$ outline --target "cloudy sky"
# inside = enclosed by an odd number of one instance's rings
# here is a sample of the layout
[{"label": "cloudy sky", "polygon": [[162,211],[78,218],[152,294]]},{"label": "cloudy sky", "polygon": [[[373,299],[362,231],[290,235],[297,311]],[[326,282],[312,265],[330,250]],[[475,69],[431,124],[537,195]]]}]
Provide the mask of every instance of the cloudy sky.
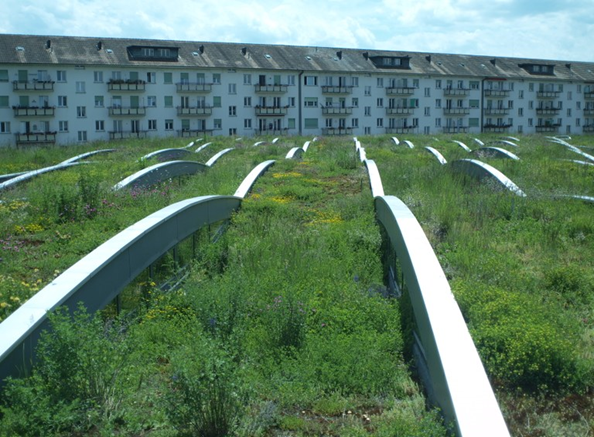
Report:
[{"label": "cloudy sky", "polygon": [[594,0],[260,0],[253,2],[242,0],[77,0],[1,0],[0,33],[105,37],[128,37],[204,41],[280,44],[449,53],[585,61],[594,61]]}]

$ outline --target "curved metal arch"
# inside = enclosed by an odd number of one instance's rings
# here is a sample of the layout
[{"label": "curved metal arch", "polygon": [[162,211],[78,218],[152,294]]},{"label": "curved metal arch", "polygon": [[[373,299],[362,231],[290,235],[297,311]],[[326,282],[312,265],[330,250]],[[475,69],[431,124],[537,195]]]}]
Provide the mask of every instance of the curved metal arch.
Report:
[{"label": "curved metal arch", "polygon": [[127,177],[112,187],[112,190],[117,191],[124,188],[143,186],[150,186],[171,178],[186,175],[191,175],[201,171],[205,171],[208,167],[204,164],[192,161],[168,161],[151,166],[141,170]]},{"label": "curved metal arch", "polygon": [[379,171],[377,166],[374,160],[366,159],[364,162],[367,169],[372,194],[373,198],[384,195],[384,190],[383,185]]},{"label": "curved metal arch", "polygon": [[196,149],[194,153],[198,153],[204,149],[205,148],[212,144],[212,142],[208,142],[200,146]]},{"label": "curved metal arch", "polygon": [[208,167],[212,167],[212,165],[214,165],[217,160],[225,154],[235,149],[233,148],[228,148],[220,151],[211,157],[205,164]]},{"label": "curved metal arch", "polygon": [[4,182],[0,183],[0,191],[11,187],[21,182],[23,182],[45,173],[53,171],[62,170],[75,166],[89,163],[74,161],[76,162],[72,162],[62,163],[52,166],[36,170],[26,172],[14,177],[9,179]]},{"label": "curved metal arch", "polygon": [[286,153],[285,159],[297,159],[301,158],[304,152],[303,148],[298,147],[295,147],[291,148],[287,154]]},{"label": "curved metal arch", "polygon": [[179,159],[186,156],[190,154],[191,152],[183,148],[166,148],[168,149],[163,149],[155,151],[143,156],[140,160],[146,160],[154,158],[157,158],[161,160],[168,160]]},{"label": "curved metal arch", "polygon": [[383,226],[398,258],[412,305],[421,344],[425,357],[432,390],[433,401],[439,405],[447,419],[456,426],[456,435],[469,437],[485,435],[509,436],[509,432],[477,351],[442,268],[423,230],[413,214],[401,200],[393,196],[380,196],[375,198],[375,207],[378,220]]},{"label": "curved metal arch", "polygon": [[507,150],[502,148],[491,146],[486,146],[488,147],[483,147],[475,150],[473,153],[480,157],[484,156],[491,157],[507,158],[508,159],[517,160],[521,159],[518,156]]},{"label": "curved metal arch", "polygon": [[257,179],[268,170],[268,168],[274,164],[276,160],[269,160],[261,163],[254,168],[242,182],[236,191],[234,196],[243,199],[248,193]]},{"label": "curved metal arch", "polygon": [[442,165],[448,164],[447,163],[447,161],[439,151],[432,147],[428,146],[426,146],[425,149],[426,150],[437,158],[438,162]]},{"label": "curved metal arch", "polygon": [[457,144],[466,151],[470,153],[472,151],[466,144],[461,141],[456,140],[452,140],[453,142]]},{"label": "curved metal arch", "polygon": [[519,187],[500,171],[486,163],[472,159],[462,159],[451,162],[452,168],[456,170],[464,172],[467,174],[480,180],[485,179],[493,180],[509,191],[524,198],[526,195]]},{"label": "curved metal arch", "polygon": [[100,149],[102,150],[97,150],[81,154],[68,159],[62,162],[62,164],[64,164],[76,162],[98,154],[105,153],[110,153],[116,151],[116,149]]}]

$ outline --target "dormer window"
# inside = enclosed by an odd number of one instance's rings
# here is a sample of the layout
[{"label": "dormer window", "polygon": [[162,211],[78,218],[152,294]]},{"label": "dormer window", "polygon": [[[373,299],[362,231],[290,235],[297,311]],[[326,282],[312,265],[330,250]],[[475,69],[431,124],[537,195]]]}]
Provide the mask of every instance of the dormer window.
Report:
[{"label": "dormer window", "polygon": [[372,62],[377,68],[403,69],[410,69],[410,57],[406,56],[405,57],[385,56],[370,56],[369,58]]},{"label": "dormer window", "polygon": [[167,62],[178,62],[178,56],[179,48],[175,47],[160,47],[138,46],[129,46],[127,48],[128,56],[131,61],[144,61]]},{"label": "dormer window", "polygon": [[554,65],[536,64],[520,64],[519,66],[530,74],[535,75],[543,75],[554,76]]}]

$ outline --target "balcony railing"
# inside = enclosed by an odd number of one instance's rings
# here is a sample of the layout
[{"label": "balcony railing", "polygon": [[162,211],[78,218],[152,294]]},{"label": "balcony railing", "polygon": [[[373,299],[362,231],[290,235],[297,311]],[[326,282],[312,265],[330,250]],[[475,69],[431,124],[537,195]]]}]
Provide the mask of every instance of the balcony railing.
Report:
[{"label": "balcony railing", "polygon": [[558,98],[560,94],[560,91],[538,91],[537,94],[537,98]]},{"label": "balcony railing", "polygon": [[116,140],[134,138],[146,138],[148,131],[144,130],[139,130],[135,131],[109,131],[109,140]]},{"label": "balcony railing", "polygon": [[212,115],[212,107],[183,107],[177,106],[177,116],[208,116]]},{"label": "balcony railing", "polygon": [[588,92],[584,92],[584,98],[590,100],[590,99],[594,99],[594,91],[586,91]]},{"label": "balcony railing", "polygon": [[458,107],[454,108],[444,108],[443,111],[444,115],[466,115],[470,113],[470,108],[462,107]]},{"label": "balcony railing", "polygon": [[184,82],[176,83],[176,88],[177,92],[181,92],[204,93],[208,93],[212,91],[212,83],[200,83],[198,82],[194,83]]},{"label": "balcony railing", "polygon": [[488,133],[502,133],[507,132],[512,125],[510,124],[485,124],[483,127],[483,132]]},{"label": "balcony railing", "polygon": [[17,133],[15,134],[17,146],[22,145],[45,144],[55,144],[56,140],[56,132],[34,132],[32,133],[24,133],[26,134]]},{"label": "balcony railing", "polygon": [[415,87],[387,87],[386,90],[386,95],[395,96],[406,96],[414,94],[417,88]]},{"label": "balcony railing", "polygon": [[460,88],[446,88],[443,90],[445,96],[468,96],[470,93],[470,89]]},{"label": "balcony railing", "polygon": [[181,129],[183,130],[178,130],[178,137],[189,138],[198,136],[202,136],[211,135],[211,137],[213,133],[213,129]]},{"label": "balcony railing", "polygon": [[416,108],[414,107],[401,107],[389,108],[390,107],[386,108],[386,114],[389,115],[409,115],[413,114]]},{"label": "balcony railing", "polygon": [[493,89],[485,89],[483,94],[487,97],[505,97],[509,95],[510,91],[511,90]]},{"label": "balcony railing", "polygon": [[560,127],[560,124],[547,124],[543,125],[536,125],[536,132],[542,133],[557,132],[559,127]]},{"label": "balcony railing", "polygon": [[255,87],[255,92],[264,93],[286,93],[288,90],[288,85],[274,84],[275,85],[256,84]]},{"label": "balcony railing", "polygon": [[54,91],[54,81],[42,81],[34,80],[32,81],[13,81],[13,91]]},{"label": "balcony railing", "polygon": [[583,128],[583,132],[586,133],[594,133],[594,124],[590,124],[592,125],[584,125]]},{"label": "balcony railing", "polygon": [[491,107],[491,108],[488,107],[484,109],[485,116],[486,115],[504,115],[508,113],[510,109],[511,108],[495,108]]},{"label": "balcony railing", "polygon": [[329,128],[323,128],[322,130],[322,134],[325,135],[352,135],[353,129],[349,127],[333,127]]},{"label": "balcony railing", "polygon": [[112,106],[108,108],[110,116],[142,116],[146,115],[146,107],[128,107],[116,106]]},{"label": "balcony railing", "polygon": [[280,129],[259,129],[255,130],[255,134],[258,135],[287,135],[288,131],[288,128],[284,128]]},{"label": "balcony railing", "polygon": [[537,107],[536,112],[538,115],[553,115],[557,114],[560,110],[560,108],[538,108]]},{"label": "balcony railing", "polygon": [[280,107],[257,106],[255,107],[256,115],[263,116],[271,116],[286,115],[288,110],[288,106]]},{"label": "balcony railing", "polygon": [[133,92],[140,91],[145,91],[146,86],[146,82],[142,80],[110,80],[107,85],[108,85],[108,91],[135,91]]},{"label": "balcony railing", "polygon": [[38,116],[50,116],[50,117],[55,115],[55,107],[37,107],[17,106],[13,106],[14,114],[15,117]]},{"label": "balcony railing", "polygon": [[341,107],[325,106],[323,107],[322,108],[322,114],[327,115],[348,115],[352,114],[353,107]]},{"label": "balcony railing", "polygon": [[594,108],[587,108],[583,110],[584,116],[594,116]]},{"label": "balcony railing", "polygon": [[442,132],[445,133],[467,133],[469,128],[468,126],[446,126],[442,128]]},{"label": "balcony railing", "polygon": [[353,86],[322,86],[322,93],[331,94],[348,94],[352,93]]},{"label": "balcony railing", "polygon": [[385,129],[386,134],[411,134],[416,132],[418,128],[418,126],[408,126],[404,127],[389,127]]}]

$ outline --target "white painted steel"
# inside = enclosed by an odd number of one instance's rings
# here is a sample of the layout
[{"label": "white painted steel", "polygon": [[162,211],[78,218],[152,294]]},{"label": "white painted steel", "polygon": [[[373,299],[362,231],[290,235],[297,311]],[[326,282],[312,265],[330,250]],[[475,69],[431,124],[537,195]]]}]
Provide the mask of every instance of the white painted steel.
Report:
[{"label": "white painted steel", "polygon": [[475,150],[474,152],[478,157],[482,156],[497,157],[506,158],[514,160],[519,160],[519,157],[513,153],[505,149],[497,147],[491,146],[486,146],[488,147],[483,147]]},{"label": "white painted steel", "polygon": [[80,162],[76,161],[78,162],[62,163],[48,167],[23,173],[20,175],[7,180],[4,182],[0,183],[0,191],[13,186],[21,182],[23,182],[45,173],[53,171],[66,169],[78,165],[85,164],[84,162]]},{"label": "white painted steel", "polygon": [[436,157],[438,161],[441,165],[443,165],[447,164],[447,161],[439,151],[432,147],[428,146],[426,146],[425,149]]},{"label": "white painted steel", "polygon": [[242,182],[236,191],[234,196],[244,199],[257,179],[259,177],[271,166],[276,162],[273,160],[269,160],[261,163],[254,168]]},{"label": "white painted steel", "polygon": [[399,199],[393,196],[381,196],[375,198],[376,215],[386,230],[399,261],[412,305],[420,339],[426,356],[435,399],[447,419],[455,425],[458,436],[467,437],[490,436],[509,436],[509,432],[479,356],[444,273],[434,252],[420,225],[408,207]]},{"label": "white painted steel", "polygon": [[394,143],[395,145],[399,145],[400,143],[400,142],[397,137],[391,137],[391,139]]},{"label": "white painted steel", "polygon": [[64,164],[76,162],[98,154],[115,152],[114,151],[117,149],[100,149],[102,150],[97,150],[81,154],[68,159],[62,162],[62,164]]},{"label": "white painted steel", "polygon": [[384,196],[384,190],[379,171],[376,164],[373,160],[366,159],[364,162],[367,169],[371,189],[373,197]]},{"label": "white painted steel", "polygon": [[163,149],[155,151],[141,157],[141,160],[146,160],[154,158],[158,158],[162,160],[168,159],[166,160],[178,159],[191,153],[191,152],[185,149],[181,148],[166,148],[168,149]]},{"label": "white painted steel", "polygon": [[415,148],[414,147],[414,145],[411,141],[407,140],[404,140],[404,143],[411,149]]},{"label": "white painted steel", "polygon": [[235,148],[228,148],[220,151],[211,157],[205,164],[208,167],[212,167],[214,164],[220,157],[234,149]]},{"label": "white painted steel", "polygon": [[112,187],[112,190],[117,191],[126,188],[138,186],[150,186],[171,178],[184,175],[191,175],[209,168],[204,164],[192,161],[169,161],[167,162],[159,163],[141,170],[127,177]]},{"label": "white painted steel", "polygon": [[486,163],[472,159],[462,159],[451,162],[452,168],[459,170],[479,179],[487,178],[498,182],[502,187],[519,196],[524,197],[526,196],[524,192],[506,176],[500,171]]},{"label": "white painted steel", "polygon": [[462,142],[457,140],[453,140],[453,142],[457,144],[465,150],[470,153],[472,151],[466,144]]},{"label": "white painted steel", "polygon": [[195,150],[195,153],[199,153],[201,151],[205,148],[212,144],[212,142],[208,142],[204,144],[199,147]]},{"label": "white painted steel", "polygon": [[285,159],[294,159],[301,158],[304,152],[303,148],[298,147],[295,147],[291,148],[287,154],[286,153]]}]

